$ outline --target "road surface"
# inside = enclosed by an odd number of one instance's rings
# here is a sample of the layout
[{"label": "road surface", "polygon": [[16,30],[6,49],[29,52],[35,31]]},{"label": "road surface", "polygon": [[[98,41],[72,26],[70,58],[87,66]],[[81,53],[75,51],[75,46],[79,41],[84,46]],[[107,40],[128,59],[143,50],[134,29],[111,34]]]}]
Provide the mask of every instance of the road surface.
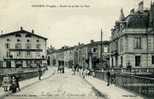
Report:
[{"label": "road surface", "polygon": [[103,96],[99,95],[99,93],[89,84],[78,75],[72,75],[72,73],[71,72],[67,72],[64,74],[56,73],[48,78],[35,83],[25,88],[21,89],[21,91],[14,94],[10,94],[10,95],[4,97],[4,99],[106,99]]}]

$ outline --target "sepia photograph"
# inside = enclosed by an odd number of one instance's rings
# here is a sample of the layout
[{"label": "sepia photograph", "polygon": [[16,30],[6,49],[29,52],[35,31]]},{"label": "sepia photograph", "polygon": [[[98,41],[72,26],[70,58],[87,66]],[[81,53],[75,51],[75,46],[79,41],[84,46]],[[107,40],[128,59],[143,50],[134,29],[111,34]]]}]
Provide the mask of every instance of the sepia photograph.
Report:
[{"label": "sepia photograph", "polygon": [[154,0],[0,0],[0,99],[154,99]]}]

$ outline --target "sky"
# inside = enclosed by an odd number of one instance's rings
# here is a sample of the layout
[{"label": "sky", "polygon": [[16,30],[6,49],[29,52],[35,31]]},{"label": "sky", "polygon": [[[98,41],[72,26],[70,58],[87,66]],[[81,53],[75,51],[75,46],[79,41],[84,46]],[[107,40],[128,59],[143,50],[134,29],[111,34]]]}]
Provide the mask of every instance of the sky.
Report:
[{"label": "sky", "polygon": [[[126,17],[129,13],[130,9],[135,8],[137,8],[138,4],[141,0],[0,0],[0,31],[4,31],[2,32],[5,33],[16,31],[19,30],[21,26],[22,26],[24,30],[30,31],[33,29],[36,34],[41,35],[48,38],[48,46],[52,45],[56,48],[60,48],[63,46],[72,46],[76,45],[80,42],[81,43],[89,43],[91,39],[92,40],[96,41],[100,40],[101,36],[100,38],[101,28],[103,32],[103,40],[110,40],[111,33],[111,29],[114,25],[115,21],[119,19],[120,11],[121,8],[123,8]],[[144,0],[144,4],[145,8],[149,8],[151,0]],[[69,7],[69,6],[73,6],[74,7]]]}]

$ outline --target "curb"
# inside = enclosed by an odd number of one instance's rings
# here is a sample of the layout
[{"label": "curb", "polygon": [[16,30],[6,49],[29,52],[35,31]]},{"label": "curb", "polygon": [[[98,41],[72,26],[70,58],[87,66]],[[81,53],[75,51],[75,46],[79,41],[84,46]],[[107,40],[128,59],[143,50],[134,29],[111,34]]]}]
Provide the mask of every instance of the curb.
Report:
[{"label": "curb", "polygon": [[108,96],[101,92],[94,86],[85,78],[85,79],[82,78],[87,84],[91,86],[92,90],[97,94],[95,95],[103,98],[108,99],[109,99]]}]

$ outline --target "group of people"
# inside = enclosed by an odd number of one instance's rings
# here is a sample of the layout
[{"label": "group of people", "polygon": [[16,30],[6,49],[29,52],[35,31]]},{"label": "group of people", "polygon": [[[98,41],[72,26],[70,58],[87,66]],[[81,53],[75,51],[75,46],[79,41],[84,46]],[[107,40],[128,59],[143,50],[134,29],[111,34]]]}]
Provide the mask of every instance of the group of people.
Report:
[{"label": "group of people", "polygon": [[17,92],[17,90],[20,91],[19,78],[14,75],[10,76],[8,75],[6,75],[3,77],[2,86],[4,89],[4,91],[11,91],[13,93]]},{"label": "group of people", "polygon": [[64,73],[64,66],[60,65],[61,66],[58,66],[57,72]]},{"label": "group of people", "polygon": [[91,75],[91,72],[89,68],[84,67],[80,66],[77,64],[72,68],[73,74],[74,76],[77,72],[78,73],[84,78],[87,76]]}]

